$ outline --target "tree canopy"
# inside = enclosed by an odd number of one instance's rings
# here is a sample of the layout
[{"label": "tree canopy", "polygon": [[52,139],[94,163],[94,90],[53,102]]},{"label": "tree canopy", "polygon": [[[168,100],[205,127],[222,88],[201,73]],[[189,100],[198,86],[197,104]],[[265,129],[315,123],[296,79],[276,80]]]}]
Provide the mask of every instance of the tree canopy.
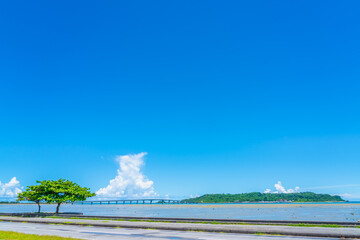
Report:
[{"label": "tree canopy", "polygon": [[61,179],[57,180],[45,180],[40,182],[40,185],[44,187],[44,192],[43,199],[48,203],[57,203],[56,213],[60,212],[59,211],[60,204],[66,202],[83,201],[87,199],[85,198],[91,197],[96,195],[90,192],[89,188],[82,187],[75,183],[68,180]]},{"label": "tree canopy", "polygon": [[38,206],[38,211],[40,214],[40,208],[41,210],[40,203],[43,199],[44,195],[44,187],[40,185],[31,185],[26,188],[26,190],[18,194],[17,199],[17,201],[31,201],[35,202]]},{"label": "tree canopy", "polygon": [[57,203],[56,213],[59,213],[59,208],[62,203],[66,202],[83,201],[90,197],[95,196],[95,194],[90,192],[89,188],[78,186],[80,185],[68,180],[60,179],[58,180],[49,180],[37,181],[38,185],[32,185],[27,187],[26,191],[24,191],[18,195],[17,201],[22,201],[26,200],[28,201],[32,201],[38,204],[39,210],[40,213],[40,202],[43,201],[49,203]]}]

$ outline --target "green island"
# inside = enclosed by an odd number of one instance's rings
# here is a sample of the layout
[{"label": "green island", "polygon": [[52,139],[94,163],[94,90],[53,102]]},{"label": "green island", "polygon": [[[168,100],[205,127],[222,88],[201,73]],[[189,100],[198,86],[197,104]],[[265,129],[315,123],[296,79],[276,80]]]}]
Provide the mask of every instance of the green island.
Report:
[{"label": "green island", "polygon": [[194,198],[185,199],[180,202],[185,203],[233,203],[256,202],[345,202],[340,196],[327,194],[317,194],[312,192],[290,193],[269,193],[251,192],[253,193],[231,194],[206,194],[202,196]]}]

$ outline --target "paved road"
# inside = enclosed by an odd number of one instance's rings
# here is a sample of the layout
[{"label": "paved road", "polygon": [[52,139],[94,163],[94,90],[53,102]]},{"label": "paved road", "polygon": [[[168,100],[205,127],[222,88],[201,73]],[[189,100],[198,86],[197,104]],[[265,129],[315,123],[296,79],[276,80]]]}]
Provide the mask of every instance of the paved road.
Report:
[{"label": "paved road", "polygon": [[313,227],[280,226],[262,225],[217,224],[183,223],[151,222],[125,221],[114,221],[82,219],[36,218],[14,217],[0,217],[0,220],[8,222],[28,223],[45,224],[43,223],[57,224],[76,225],[81,227],[85,225],[106,228],[114,228],[116,227],[126,229],[136,228],[137,229],[151,229],[175,231],[191,231],[227,233],[250,234],[261,233],[282,235],[289,236],[323,237],[336,238],[344,237],[349,238],[360,238],[360,228],[335,228]]},{"label": "paved road", "polygon": [[49,235],[53,235],[65,237],[71,237],[83,239],[110,240],[108,239],[119,240],[195,240],[270,240],[325,240],[333,240],[336,238],[322,238],[300,237],[277,236],[265,235],[253,235],[241,234],[219,233],[199,232],[179,231],[160,230],[144,229],[111,228],[101,227],[76,226],[68,225],[56,225],[32,223],[0,222],[0,230],[9,231],[13,231],[31,234]]}]

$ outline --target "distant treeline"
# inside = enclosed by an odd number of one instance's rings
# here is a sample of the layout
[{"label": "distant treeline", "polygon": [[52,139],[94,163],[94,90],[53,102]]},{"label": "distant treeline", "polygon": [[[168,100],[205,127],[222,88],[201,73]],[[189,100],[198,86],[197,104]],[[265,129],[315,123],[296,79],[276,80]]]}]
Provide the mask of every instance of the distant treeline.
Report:
[{"label": "distant treeline", "polygon": [[16,204],[19,202],[13,201],[0,201],[0,204]]},{"label": "distant treeline", "polygon": [[339,196],[334,196],[327,194],[317,194],[312,192],[292,193],[269,193],[251,192],[253,193],[231,194],[207,194],[199,197],[187,199],[182,200],[182,202],[191,203],[225,203],[248,202],[274,202],[281,201],[304,202],[338,202],[345,201]]}]

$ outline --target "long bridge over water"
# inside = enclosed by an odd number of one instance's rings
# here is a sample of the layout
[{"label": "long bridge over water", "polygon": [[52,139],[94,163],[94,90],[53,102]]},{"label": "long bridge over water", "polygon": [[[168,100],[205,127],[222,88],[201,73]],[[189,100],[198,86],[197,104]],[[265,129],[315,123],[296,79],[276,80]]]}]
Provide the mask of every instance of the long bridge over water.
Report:
[{"label": "long bridge over water", "polygon": [[75,204],[79,204],[84,205],[84,204],[88,205],[92,205],[96,204],[100,205],[105,204],[139,204],[180,204],[182,203],[181,200],[163,199],[118,199],[116,200],[96,200],[82,201],[70,202],[68,203]]}]

